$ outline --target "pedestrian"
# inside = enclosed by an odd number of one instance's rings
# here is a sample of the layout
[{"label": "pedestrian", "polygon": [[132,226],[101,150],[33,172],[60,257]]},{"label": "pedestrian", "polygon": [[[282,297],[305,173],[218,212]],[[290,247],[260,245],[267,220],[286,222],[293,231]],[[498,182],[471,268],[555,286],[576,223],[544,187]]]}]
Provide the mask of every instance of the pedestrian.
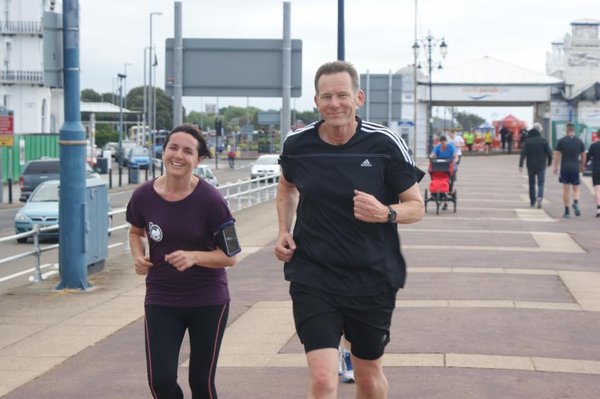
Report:
[{"label": "pedestrian", "polygon": [[447,137],[443,134],[439,139],[439,143],[434,147],[430,155],[430,158],[447,159],[457,161],[457,151],[453,144],[449,143]]},{"label": "pedestrian", "polygon": [[520,130],[519,137],[519,149],[520,147],[521,149],[525,142],[528,137],[528,133],[527,129],[524,128]]},{"label": "pedestrian", "polygon": [[164,175],[143,184],[135,190],[127,207],[126,219],[131,225],[129,233],[130,247],[137,274],[146,276],[145,319],[146,358],[148,381],[153,398],[183,398],[183,391],[176,381],[180,350],[186,329],[190,340],[189,384],[194,398],[218,398],[214,381],[220,347],[227,321],[230,301],[225,268],[236,264],[236,253],[240,250],[235,233],[234,220],[224,199],[217,189],[193,174],[193,170],[205,158],[211,158],[207,145],[198,128],[190,124],[184,124],[173,129],[165,139],[163,157],[166,171]]},{"label": "pedestrian", "polygon": [[493,141],[493,137],[491,131],[490,132],[489,130],[484,133],[484,138],[485,150],[486,154],[490,154],[491,152],[491,148]]},{"label": "pedestrian", "polygon": [[473,131],[465,131],[463,135],[464,140],[468,150],[468,152],[472,152],[473,150],[473,146],[475,139],[475,135]]},{"label": "pedestrian", "polygon": [[[274,251],[277,258],[284,263],[285,278],[289,281],[296,331],[305,349],[308,367],[310,398],[337,398],[338,347],[342,333],[349,342],[358,398],[387,398],[388,386],[381,363],[384,349],[389,340],[391,321],[397,290],[405,285],[406,267],[400,248],[397,224],[415,223],[424,216],[424,204],[418,184],[425,174],[416,167],[405,143],[399,135],[383,126],[356,118],[356,110],[364,104],[366,94],[360,89],[357,71],[349,62],[335,61],[321,66],[316,73],[314,102],[323,119],[290,133],[285,140],[280,160],[282,171],[277,190],[277,206],[279,225],[279,236]],[[290,231],[295,212],[296,218],[293,235]]]},{"label": "pedestrian", "polygon": [[558,174],[560,164],[560,169],[559,182],[563,184],[563,188],[564,218],[569,218],[569,208],[570,192],[572,189],[573,197],[572,207],[575,215],[580,216],[579,200],[580,194],[580,173],[583,172],[585,164],[585,147],[583,141],[576,136],[573,123],[568,122],[566,126],[566,135],[558,141],[553,154],[553,168],[554,174]]},{"label": "pedestrian", "polygon": [[448,138],[448,142],[454,146],[455,147],[456,155],[456,165],[457,167],[460,163],[462,156],[462,148],[464,147],[465,143],[464,139],[454,131],[452,129],[449,133]]},{"label": "pedestrian", "polygon": [[502,152],[505,152],[506,151],[507,143],[507,138],[510,133],[508,129],[503,125],[502,126],[499,133],[500,133],[501,143],[501,148]]},{"label": "pedestrian", "polygon": [[552,152],[546,139],[541,136],[542,128],[541,124],[535,123],[527,135],[528,137],[522,146],[519,163],[519,171],[522,171],[523,165],[526,158],[527,162],[527,167],[529,186],[530,207],[542,208],[543,197],[544,195],[545,169],[551,165],[552,161]]},{"label": "pedestrian", "polygon": [[591,162],[592,176],[592,181],[595,191],[597,209],[596,212],[596,217],[600,217],[600,128],[596,133],[597,140],[593,143],[591,145],[588,150],[586,160],[586,164]]},{"label": "pedestrian", "polygon": [[233,148],[231,149],[230,149],[227,155],[228,155],[228,159],[229,167],[233,169],[235,165],[236,153],[236,152]]},{"label": "pedestrian", "polygon": [[513,132],[507,129],[507,133],[505,138],[506,142],[506,146],[508,154],[510,154],[512,153],[513,141]]}]

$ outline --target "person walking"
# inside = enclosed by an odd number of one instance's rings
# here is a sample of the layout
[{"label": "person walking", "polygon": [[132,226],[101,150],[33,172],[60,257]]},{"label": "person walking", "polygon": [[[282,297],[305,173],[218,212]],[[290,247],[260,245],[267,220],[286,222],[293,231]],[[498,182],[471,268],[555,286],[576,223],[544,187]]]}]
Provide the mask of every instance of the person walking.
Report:
[{"label": "person walking", "polygon": [[[541,137],[542,127],[540,123],[535,123],[529,132],[527,140],[523,144],[521,150],[519,164],[519,171],[522,171],[525,158],[527,161],[527,168],[529,184],[529,195],[531,207],[542,208],[542,203],[544,194],[545,172],[546,167],[551,165],[552,161],[552,152],[546,139]],[[537,186],[537,194],[536,191],[536,184]]]},{"label": "person walking", "polygon": [[505,152],[506,150],[507,144],[507,140],[508,136],[510,133],[508,129],[503,125],[499,132],[500,134],[501,144],[501,148],[502,152]]},{"label": "person walking", "polygon": [[594,187],[597,207],[596,214],[596,218],[600,217],[600,128],[596,133],[597,140],[589,147],[586,158],[586,163],[591,163],[592,175],[592,182]]},{"label": "person walking", "polygon": [[580,194],[580,173],[583,172],[585,164],[585,147],[582,141],[575,134],[574,126],[571,122],[566,124],[566,135],[558,141],[553,154],[553,168],[554,174],[558,174],[560,164],[560,169],[559,182],[563,184],[563,188],[564,218],[569,218],[569,208],[570,192],[572,189],[573,197],[572,207],[575,215],[580,216],[579,200]]},{"label": "person walking", "polygon": [[506,146],[508,154],[512,154],[513,142],[513,133],[511,130],[507,129],[506,138],[505,136]]},{"label": "person walking", "polygon": [[[358,398],[387,398],[388,384],[383,371],[382,356],[390,335],[390,328],[397,290],[405,286],[406,266],[400,249],[397,224],[415,223],[424,216],[424,204],[418,183],[425,174],[417,168],[406,144],[398,134],[380,125],[356,118],[356,110],[364,104],[365,95],[359,86],[358,73],[352,64],[340,60],[322,65],[316,72],[314,101],[323,119],[287,134],[280,159],[282,170],[276,197],[279,226],[279,236],[274,249],[277,259],[284,262],[285,279],[289,281],[296,330],[306,352],[309,378],[308,398],[336,398],[338,388],[338,348],[342,333],[349,342]],[[295,213],[296,219],[294,230],[290,232]]]},{"label": "person walking", "polygon": [[163,157],[166,174],[143,184],[135,190],[127,207],[126,218],[131,225],[129,233],[130,248],[137,274],[146,276],[145,315],[146,358],[148,382],[153,398],[183,398],[183,392],[177,381],[180,347],[187,330],[190,342],[189,384],[194,398],[216,398],[215,377],[220,347],[228,316],[230,299],[225,268],[236,264],[236,253],[240,250],[235,233],[234,219],[224,199],[217,189],[193,174],[194,168],[205,158],[211,158],[207,145],[198,128],[190,124],[184,124],[173,129],[165,139]]},{"label": "person walking", "polygon": [[448,137],[448,142],[454,146],[456,153],[456,166],[458,166],[459,165],[462,158],[462,148],[464,147],[465,143],[464,139],[454,131],[450,131]]},{"label": "person walking", "polygon": [[473,131],[465,131],[463,135],[464,140],[468,150],[468,152],[472,152],[473,150],[473,146],[475,139],[475,135]]},{"label": "person walking", "polygon": [[493,137],[491,131],[490,132],[489,130],[484,133],[484,138],[485,150],[486,154],[490,154],[493,141]]}]

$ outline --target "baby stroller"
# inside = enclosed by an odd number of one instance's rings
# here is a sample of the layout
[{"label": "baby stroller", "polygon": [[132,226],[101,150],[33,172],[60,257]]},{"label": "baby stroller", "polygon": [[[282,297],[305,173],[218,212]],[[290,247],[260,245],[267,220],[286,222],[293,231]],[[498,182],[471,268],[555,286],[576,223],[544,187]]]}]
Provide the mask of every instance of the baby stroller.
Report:
[{"label": "baby stroller", "polygon": [[453,188],[454,178],[454,161],[447,159],[430,159],[429,172],[431,180],[429,187],[429,191],[425,188],[424,202],[425,200],[425,210],[427,213],[427,205],[430,201],[434,201],[436,205],[436,214],[439,214],[440,206],[445,210],[449,202],[453,202],[453,211],[456,212],[457,196],[456,190]]}]

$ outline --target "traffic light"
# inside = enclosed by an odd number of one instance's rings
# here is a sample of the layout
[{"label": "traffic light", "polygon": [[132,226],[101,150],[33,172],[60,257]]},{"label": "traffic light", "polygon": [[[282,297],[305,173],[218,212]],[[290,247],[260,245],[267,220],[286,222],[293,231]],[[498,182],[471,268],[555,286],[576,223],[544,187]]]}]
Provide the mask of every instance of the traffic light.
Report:
[{"label": "traffic light", "polygon": [[222,135],[222,123],[220,119],[218,118],[216,118],[215,121],[215,129],[217,137]]}]

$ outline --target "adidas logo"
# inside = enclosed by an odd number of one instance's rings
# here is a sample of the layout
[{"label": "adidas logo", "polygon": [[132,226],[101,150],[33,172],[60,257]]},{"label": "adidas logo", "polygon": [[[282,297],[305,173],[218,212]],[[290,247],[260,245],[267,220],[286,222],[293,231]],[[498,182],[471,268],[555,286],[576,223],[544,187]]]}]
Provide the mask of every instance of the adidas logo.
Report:
[{"label": "adidas logo", "polygon": [[372,165],[369,161],[368,159],[365,159],[361,164],[360,166],[363,167],[372,167]]}]

